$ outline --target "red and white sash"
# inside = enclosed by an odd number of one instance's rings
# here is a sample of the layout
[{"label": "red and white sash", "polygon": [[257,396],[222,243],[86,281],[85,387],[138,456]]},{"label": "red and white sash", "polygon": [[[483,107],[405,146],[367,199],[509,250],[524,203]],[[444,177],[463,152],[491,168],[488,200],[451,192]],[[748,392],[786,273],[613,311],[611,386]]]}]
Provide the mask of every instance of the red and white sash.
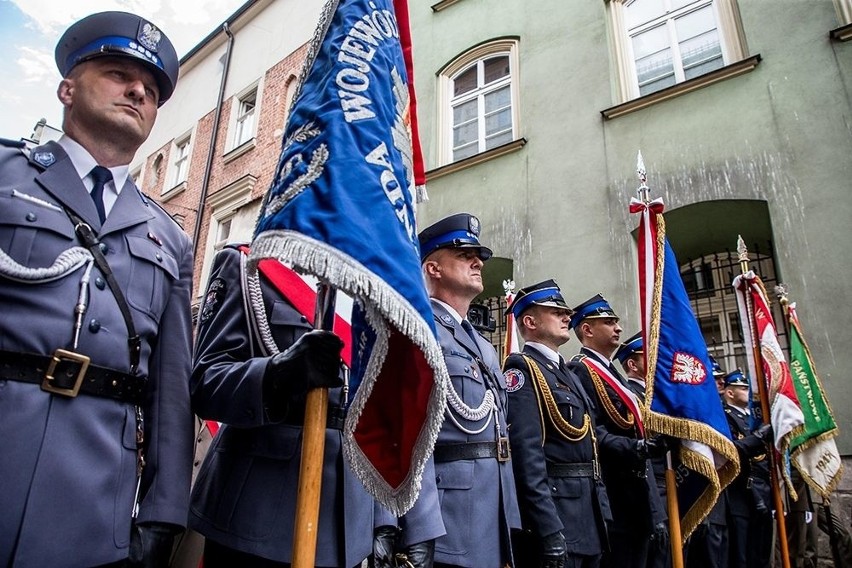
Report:
[{"label": "red and white sash", "polygon": [[590,371],[595,373],[602,378],[607,385],[614,391],[627,408],[634,418],[635,424],[641,436],[645,436],[644,426],[642,421],[641,408],[640,404],[636,395],[619,380],[612,373],[608,368],[602,365],[592,357],[586,356],[581,359]]}]

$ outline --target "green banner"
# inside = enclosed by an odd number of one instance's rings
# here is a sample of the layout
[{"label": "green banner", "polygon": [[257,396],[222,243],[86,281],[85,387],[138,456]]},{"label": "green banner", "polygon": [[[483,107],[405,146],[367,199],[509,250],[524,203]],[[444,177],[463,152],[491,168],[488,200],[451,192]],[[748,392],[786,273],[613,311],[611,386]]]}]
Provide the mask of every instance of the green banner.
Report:
[{"label": "green banner", "polygon": [[804,415],[805,427],[803,434],[794,438],[790,448],[794,450],[804,443],[836,428],[835,422],[815,372],[809,350],[802,337],[797,323],[792,320],[790,328],[790,371],[802,411]]}]

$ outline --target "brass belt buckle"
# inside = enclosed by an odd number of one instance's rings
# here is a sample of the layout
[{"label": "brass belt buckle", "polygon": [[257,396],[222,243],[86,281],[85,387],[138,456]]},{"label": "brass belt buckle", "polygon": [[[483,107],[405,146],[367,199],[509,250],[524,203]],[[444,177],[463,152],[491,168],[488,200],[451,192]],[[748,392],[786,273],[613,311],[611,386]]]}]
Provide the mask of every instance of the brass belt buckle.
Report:
[{"label": "brass belt buckle", "polygon": [[498,462],[506,462],[510,460],[511,455],[509,442],[509,438],[505,436],[499,436],[497,442],[497,456]]},{"label": "brass belt buckle", "polygon": [[[56,349],[41,384],[41,389],[47,392],[71,398],[77,397],[84,377],[90,362],[90,357],[74,352],[61,349]],[[58,387],[51,382],[55,380],[54,375],[58,364],[63,361],[74,361],[79,363],[80,367],[72,387],[68,388]]]}]

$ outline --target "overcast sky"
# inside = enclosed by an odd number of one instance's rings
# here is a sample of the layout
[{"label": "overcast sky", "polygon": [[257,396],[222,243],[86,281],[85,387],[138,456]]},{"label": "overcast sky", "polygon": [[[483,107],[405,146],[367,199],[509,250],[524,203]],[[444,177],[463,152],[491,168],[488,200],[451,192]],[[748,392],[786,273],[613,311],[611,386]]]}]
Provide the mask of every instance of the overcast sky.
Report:
[{"label": "overcast sky", "polygon": [[164,31],[174,44],[179,57],[183,56],[239,8],[247,0],[0,0],[0,34],[4,48],[0,61],[0,137],[16,140],[30,135],[37,121],[46,117],[48,124],[57,128],[61,126],[61,107],[55,93],[60,77],[54,61],[54,49],[59,37],[72,22],[92,13],[110,10],[117,10],[135,13],[147,18]]}]

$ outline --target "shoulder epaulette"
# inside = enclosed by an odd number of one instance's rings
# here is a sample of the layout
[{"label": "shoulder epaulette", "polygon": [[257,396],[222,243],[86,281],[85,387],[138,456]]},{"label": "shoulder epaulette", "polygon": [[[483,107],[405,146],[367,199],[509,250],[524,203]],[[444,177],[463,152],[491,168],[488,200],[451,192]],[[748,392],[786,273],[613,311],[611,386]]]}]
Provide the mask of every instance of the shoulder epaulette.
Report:
[{"label": "shoulder epaulette", "polygon": [[12,148],[16,148],[20,149],[26,147],[26,143],[21,140],[15,140],[3,138],[0,138],[0,145]]}]

